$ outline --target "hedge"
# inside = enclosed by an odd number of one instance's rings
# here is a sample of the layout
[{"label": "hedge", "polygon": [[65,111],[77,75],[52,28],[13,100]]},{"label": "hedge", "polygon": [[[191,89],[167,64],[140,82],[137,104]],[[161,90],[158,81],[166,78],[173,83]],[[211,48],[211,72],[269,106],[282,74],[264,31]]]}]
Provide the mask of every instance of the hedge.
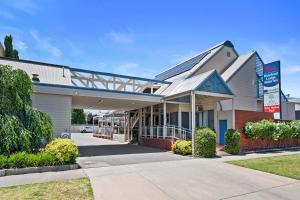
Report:
[{"label": "hedge", "polygon": [[195,140],[195,151],[194,153],[196,157],[215,157],[216,153],[216,135],[211,129],[207,128],[196,129]]},{"label": "hedge", "polygon": [[299,120],[295,120],[290,122],[276,122],[269,120],[260,120],[262,121],[254,122],[247,122],[244,128],[244,132],[246,136],[247,137],[251,139],[264,138],[276,140],[280,140],[300,137],[300,122]]},{"label": "hedge", "polygon": [[33,167],[50,166],[61,165],[61,162],[56,159],[56,157],[50,154],[46,153],[42,153],[32,154],[24,152],[18,152],[20,153],[16,153],[9,156],[0,156],[0,169],[16,168]]},{"label": "hedge", "polygon": [[239,154],[240,150],[240,133],[238,132],[234,129],[228,129],[225,134],[225,146],[224,148],[225,152],[229,153],[234,155]]},{"label": "hedge", "polygon": [[192,141],[181,140],[177,140],[172,146],[172,151],[176,154],[187,155],[191,155],[192,153]]}]

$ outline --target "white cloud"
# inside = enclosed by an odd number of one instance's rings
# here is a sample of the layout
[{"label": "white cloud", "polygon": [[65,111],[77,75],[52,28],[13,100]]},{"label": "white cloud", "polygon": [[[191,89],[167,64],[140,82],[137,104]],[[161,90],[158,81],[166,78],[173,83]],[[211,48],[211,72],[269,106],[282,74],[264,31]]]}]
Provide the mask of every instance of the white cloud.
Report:
[{"label": "white cloud", "polygon": [[32,15],[36,13],[39,9],[39,7],[37,3],[41,1],[33,0],[10,0],[9,2],[8,0],[7,6],[9,6],[13,8]]},{"label": "white cloud", "polygon": [[134,33],[132,31],[122,32],[120,32],[112,31],[107,34],[107,36],[108,38],[115,43],[120,44],[129,44],[134,42]]},{"label": "white cloud", "polygon": [[49,52],[52,56],[57,57],[63,56],[62,55],[62,53],[60,49],[55,46],[51,43],[51,39],[49,38],[45,38],[41,37],[37,31],[36,30],[32,30],[30,33],[32,37],[35,41],[36,43],[39,48]]},{"label": "white cloud", "polygon": [[14,41],[14,45],[17,50],[20,50],[25,51],[28,47],[26,43],[20,40],[16,40],[18,41]]},{"label": "white cloud", "polygon": [[299,73],[300,71],[300,59],[299,55],[300,49],[299,44],[295,39],[291,38],[285,43],[275,43],[277,44],[269,43],[263,43],[258,45],[258,52],[261,56],[265,63],[271,62],[274,61],[279,60],[281,61],[282,69],[282,73]]}]

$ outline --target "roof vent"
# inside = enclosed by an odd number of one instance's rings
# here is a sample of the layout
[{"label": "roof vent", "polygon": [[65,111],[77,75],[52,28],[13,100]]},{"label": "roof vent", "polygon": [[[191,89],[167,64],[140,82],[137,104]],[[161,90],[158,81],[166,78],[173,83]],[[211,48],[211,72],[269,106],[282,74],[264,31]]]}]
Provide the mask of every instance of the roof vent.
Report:
[{"label": "roof vent", "polygon": [[32,81],[36,82],[40,82],[40,80],[38,76],[40,75],[36,74],[32,74]]}]

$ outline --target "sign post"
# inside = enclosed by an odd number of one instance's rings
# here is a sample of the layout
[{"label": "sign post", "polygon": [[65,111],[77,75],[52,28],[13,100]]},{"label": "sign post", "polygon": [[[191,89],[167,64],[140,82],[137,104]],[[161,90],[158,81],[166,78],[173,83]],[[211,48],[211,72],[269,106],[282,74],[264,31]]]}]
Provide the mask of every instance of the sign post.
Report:
[{"label": "sign post", "polygon": [[276,113],[280,113],[280,118],[281,120],[281,87],[280,66],[280,61],[274,61],[276,62],[269,63],[264,65],[263,70],[263,76],[264,96],[264,112]]}]

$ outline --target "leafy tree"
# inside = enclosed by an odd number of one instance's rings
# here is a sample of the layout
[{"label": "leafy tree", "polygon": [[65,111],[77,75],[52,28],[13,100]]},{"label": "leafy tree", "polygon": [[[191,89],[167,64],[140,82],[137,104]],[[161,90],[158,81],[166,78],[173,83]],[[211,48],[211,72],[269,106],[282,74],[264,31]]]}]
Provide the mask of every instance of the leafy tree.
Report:
[{"label": "leafy tree", "polygon": [[37,110],[32,107],[31,97],[33,90],[33,84],[28,75],[23,70],[14,70],[9,66],[0,65],[0,154],[9,154],[20,151],[37,151],[47,143],[49,142],[52,137],[53,130],[52,127],[52,120],[48,115]]},{"label": "leafy tree", "polygon": [[82,124],[86,123],[85,114],[83,109],[72,109],[71,120],[72,124]]},{"label": "leafy tree", "polygon": [[4,40],[5,52],[5,57],[13,58],[18,59],[19,59],[18,51],[17,50],[13,48],[13,38],[10,34],[9,36],[5,36]]}]

